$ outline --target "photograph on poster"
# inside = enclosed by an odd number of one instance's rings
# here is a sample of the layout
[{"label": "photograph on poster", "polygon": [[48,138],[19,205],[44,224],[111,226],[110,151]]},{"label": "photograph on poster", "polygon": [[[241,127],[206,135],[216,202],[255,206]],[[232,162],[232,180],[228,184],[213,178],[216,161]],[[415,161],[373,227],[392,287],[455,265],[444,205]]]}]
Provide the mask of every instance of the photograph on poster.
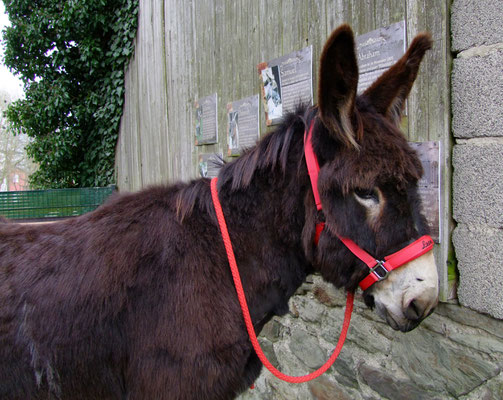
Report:
[{"label": "photograph on poster", "polygon": [[195,145],[199,146],[200,145],[217,143],[217,134],[218,130],[217,123],[217,95],[215,92],[214,94],[201,98],[195,102]]},{"label": "photograph on poster", "polygon": [[210,178],[217,177],[222,164],[223,157],[222,153],[218,154],[214,153],[203,153],[198,156],[198,172],[201,177],[206,178]]},{"label": "photograph on poster", "polygon": [[228,149],[229,155],[237,154],[238,152],[239,135],[238,126],[238,111],[228,111]]},{"label": "photograph on poster", "polygon": [[295,110],[295,107],[300,104],[313,104],[312,81],[312,45],[303,49],[291,53],[282,57],[266,62],[261,63],[256,67],[260,76],[261,89],[266,119],[266,125],[274,125],[280,123],[282,117],[287,113]]},{"label": "photograph on poster", "polygon": [[239,156],[245,150],[255,145],[259,138],[259,96],[255,95],[243,99],[231,102],[227,104],[228,125],[228,156]]},{"label": "photograph on poster", "polygon": [[264,91],[264,101],[266,105],[269,119],[274,120],[282,117],[283,114],[282,109],[282,104],[280,87],[279,80],[279,66],[274,66],[271,68],[264,68],[261,73]]},{"label": "photograph on poster", "polygon": [[202,117],[203,111],[202,106],[198,106],[197,108],[196,106],[196,146],[198,142],[202,142]]}]

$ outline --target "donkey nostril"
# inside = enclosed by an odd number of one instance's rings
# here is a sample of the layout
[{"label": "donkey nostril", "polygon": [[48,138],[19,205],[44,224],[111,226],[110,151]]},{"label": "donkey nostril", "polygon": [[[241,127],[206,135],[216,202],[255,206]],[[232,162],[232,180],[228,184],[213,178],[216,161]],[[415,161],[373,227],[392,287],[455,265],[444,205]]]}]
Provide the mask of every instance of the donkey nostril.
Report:
[{"label": "donkey nostril", "polygon": [[412,300],[407,307],[404,313],[407,318],[411,320],[416,320],[420,319],[423,313],[423,311],[418,303],[414,300]]}]

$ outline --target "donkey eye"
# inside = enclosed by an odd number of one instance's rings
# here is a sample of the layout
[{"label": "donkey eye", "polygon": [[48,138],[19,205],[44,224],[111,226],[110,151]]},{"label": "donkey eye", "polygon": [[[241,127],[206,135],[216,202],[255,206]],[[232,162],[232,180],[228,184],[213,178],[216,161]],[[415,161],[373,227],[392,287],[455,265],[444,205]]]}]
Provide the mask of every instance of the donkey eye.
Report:
[{"label": "donkey eye", "polygon": [[377,192],[376,189],[372,188],[373,189],[367,189],[358,188],[354,189],[354,194],[359,198],[363,200],[371,200],[377,203],[379,202],[379,197]]}]

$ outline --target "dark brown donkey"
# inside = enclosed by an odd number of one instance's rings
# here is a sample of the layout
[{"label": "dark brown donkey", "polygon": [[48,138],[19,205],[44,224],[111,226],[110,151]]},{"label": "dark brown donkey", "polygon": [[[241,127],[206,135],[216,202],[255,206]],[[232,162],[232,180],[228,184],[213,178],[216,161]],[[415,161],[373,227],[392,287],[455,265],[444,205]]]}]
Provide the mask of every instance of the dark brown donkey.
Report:
[{"label": "dark brown donkey", "polygon": [[[204,179],[163,187],[154,187],[137,193],[119,195],[92,213],[59,223],[43,226],[24,226],[0,223],[0,399],[132,399],[146,400],[231,399],[250,386],[260,373],[261,365],[252,350],[242,318],[210,196],[210,181]],[[317,107],[304,107],[286,117],[280,127],[237,160],[222,167],[219,177],[219,192],[257,333],[273,315],[284,315],[288,309],[288,300],[310,272],[317,272],[336,286],[352,292],[369,271],[339,240],[335,234],[348,237],[377,258],[387,255],[423,235],[427,230],[415,184],[423,173],[420,162],[398,127],[404,103],[417,74],[421,59],[432,43],[428,34],[416,36],[406,54],[361,96],[356,95],[358,74],[353,32],[344,25],[331,34],[322,52]],[[437,302],[437,274],[431,252],[398,269],[364,293],[365,300],[396,329],[409,331],[431,312]],[[313,146],[321,167],[318,183],[327,224],[316,247],[313,242],[317,213],[303,154],[303,134],[314,121]]]}]

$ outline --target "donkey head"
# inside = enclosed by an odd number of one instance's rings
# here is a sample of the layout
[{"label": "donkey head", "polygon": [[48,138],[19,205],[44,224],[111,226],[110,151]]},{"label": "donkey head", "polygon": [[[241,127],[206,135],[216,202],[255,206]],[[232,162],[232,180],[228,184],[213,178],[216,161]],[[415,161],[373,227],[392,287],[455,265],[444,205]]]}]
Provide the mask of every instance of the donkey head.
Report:
[{"label": "donkey head", "polygon": [[[417,190],[417,183],[423,172],[421,164],[416,154],[409,146],[399,127],[405,102],[417,74],[421,60],[432,44],[429,34],[420,34],[415,38],[404,56],[361,95],[357,96],[358,71],[353,32],[346,24],[335,30],[328,40],[321,55],[318,97],[318,118],[313,135],[313,146],[321,165],[318,182],[326,223],[314,256],[315,266],[327,280],[352,291],[369,272],[369,268],[351,254],[335,236],[348,237],[378,259],[391,254],[427,233],[427,224],[421,212],[421,205]],[[417,326],[421,320],[430,314],[438,301],[438,275],[432,251],[391,272],[389,278],[375,284],[364,293],[365,302],[376,309],[392,328],[407,331]]]}]

